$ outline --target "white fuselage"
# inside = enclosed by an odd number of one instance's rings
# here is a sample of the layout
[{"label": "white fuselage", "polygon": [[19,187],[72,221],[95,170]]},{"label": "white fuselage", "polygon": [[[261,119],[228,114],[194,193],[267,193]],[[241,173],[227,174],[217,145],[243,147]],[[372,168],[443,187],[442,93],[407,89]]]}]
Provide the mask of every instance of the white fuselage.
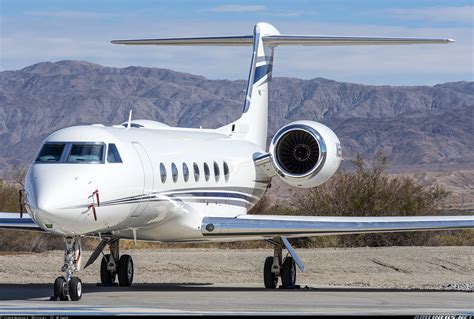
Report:
[{"label": "white fuselage", "polygon": [[[103,143],[107,150],[111,143],[116,144],[122,163],[109,163],[105,157],[103,163],[34,162],[29,169],[26,180],[26,206],[34,221],[45,230],[65,236],[104,233],[112,233],[124,238],[159,241],[199,241],[204,240],[200,227],[204,216],[235,216],[246,213],[264,194],[271,179],[257,172],[254,162],[254,157],[265,152],[255,144],[210,130],[163,127],[153,129],[143,128],[108,127],[99,125],[70,127],[58,131],[46,138],[45,143]],[[164,175],[162,165],[166,171]]]}]

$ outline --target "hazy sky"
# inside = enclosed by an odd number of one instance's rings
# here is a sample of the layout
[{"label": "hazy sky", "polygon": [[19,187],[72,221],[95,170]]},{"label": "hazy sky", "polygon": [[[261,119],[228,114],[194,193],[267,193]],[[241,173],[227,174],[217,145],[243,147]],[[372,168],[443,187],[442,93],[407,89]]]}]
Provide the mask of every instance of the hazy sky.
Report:
[{"label": "hazy sky", "polygon": [[397,36],[453,38],[458,42],[448,45],[439,45],[352,47],[282,47],[276,49],[273,76],[285,76],[309,79],[319,77],[356,83],[401,85],[428,84],[464,80],[473,81],[474,66],[473,57],[473,0],[385,1],[379,0],[273,1],[154,1],[138,0],[130,1],[110,0],[106,1],[0,0],[1,61],[0,70],[19,69],[41,61],[83,60],[110,66],[122,67],[131,65],[164,68],[201,75],[215,79],[246,79],[250,61],[251,47],[160,47],[122,46],[109,44],[112,39],[251,34],[255,23],[261,21],[272,23],[284,34]]}]

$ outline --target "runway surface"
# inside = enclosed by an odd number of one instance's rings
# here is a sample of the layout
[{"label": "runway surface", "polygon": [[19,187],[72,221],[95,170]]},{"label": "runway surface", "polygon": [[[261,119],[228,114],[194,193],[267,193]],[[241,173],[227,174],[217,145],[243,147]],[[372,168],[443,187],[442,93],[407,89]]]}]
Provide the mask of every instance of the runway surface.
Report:
[{"label": "runway surface", "polygon": [[348,314],[389,315],[404,314],[408,315],[421,314],[474,314],[474,294],[469,292],[387,289],[338,287],[320,287],[290,290],[267,290],[260,287],[228,284],[217,285],[211,284],[137,284],[131,287],[107,287],[88,284],[84,285],[84,295],[80,302],[62,301],[49,301],[52,290],[52,284],[0,284],[0,315],[56,315],[65,314],[88,315],[102,314],[106,315],[123,314],[162,314],[171,315],[194,314],[322,314],[341,315]]}]

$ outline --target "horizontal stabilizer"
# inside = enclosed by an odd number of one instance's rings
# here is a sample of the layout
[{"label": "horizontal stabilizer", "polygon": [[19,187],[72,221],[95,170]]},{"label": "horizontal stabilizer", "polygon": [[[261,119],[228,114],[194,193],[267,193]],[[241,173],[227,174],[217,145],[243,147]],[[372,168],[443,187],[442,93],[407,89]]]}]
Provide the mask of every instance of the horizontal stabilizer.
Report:
[{"label": "horizontal stabilizer", "polygon": [[[292,35],[273,35],[262,37],[263,42],[271,46],[292,45],[315,46],[361,45],[397,45],[420,44],[439,44],[455,42],[451,39],[410,38],[384,37],[366,37],[362,36],[358,37],[334,36],[314,36]],[[114,44],[137,45],[151,45],[174,46],[249,46],[253,45],[253,35],[246,35],[242,36],[205,37],[177,38],[148,39],[126,40],[116,40],[110,41]]]},{"label": "horizontal stabilizer", "polygon": [[264,42],[276,45],[294,45],[317,46],[327,46],[350,45],[396,45],[419,44],[438,44],[454,42],[452,39],[441,39],[419,38],[406,38],[386,37],[382,37],[346,36],[310,36],[288,35],[278,35],[274,36],[269,36],[263,37]]},{"label": "horizontal stabilizer", "polygon": [[175,46],[249,46],[253,44],[253,35],[247,35],[245,36],[236,36],[214,37],[204,37],[182,38],[147,39],[127,40],[114,40],[110,42],[114,44],[137,45],[152,45]]}]

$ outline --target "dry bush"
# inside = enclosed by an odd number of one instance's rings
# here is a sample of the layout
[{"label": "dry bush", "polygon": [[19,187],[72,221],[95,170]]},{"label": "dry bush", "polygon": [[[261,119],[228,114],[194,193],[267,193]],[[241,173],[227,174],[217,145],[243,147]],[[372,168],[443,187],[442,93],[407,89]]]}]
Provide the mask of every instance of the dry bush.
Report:
[{"label": "dry bush", "polygon": [[[441,215],[439,204],[448,196],[448,192],[438,185],[427,187],[419,186],[413,179],[406,177],[391,177],[383,173],[387,166],[387,158],[380,152],[375,158],[372,167],[368,167],[360,156],[354,162],[355,172],[339,172],[328,182],[316,188],[301,191],[297,193],[292,203],[296,213],[304,215],[335,216],[408,216]],[[351,235],[336,236],[337,239],[329,240],[318,238],[300,241],[301,246],[332,245],[344,247],[370,246],[421,245],[464,244],[468,242],[458,235],[465,232],[448,231],[440,232],[426,231],[422,232],[415,232]]]}]

